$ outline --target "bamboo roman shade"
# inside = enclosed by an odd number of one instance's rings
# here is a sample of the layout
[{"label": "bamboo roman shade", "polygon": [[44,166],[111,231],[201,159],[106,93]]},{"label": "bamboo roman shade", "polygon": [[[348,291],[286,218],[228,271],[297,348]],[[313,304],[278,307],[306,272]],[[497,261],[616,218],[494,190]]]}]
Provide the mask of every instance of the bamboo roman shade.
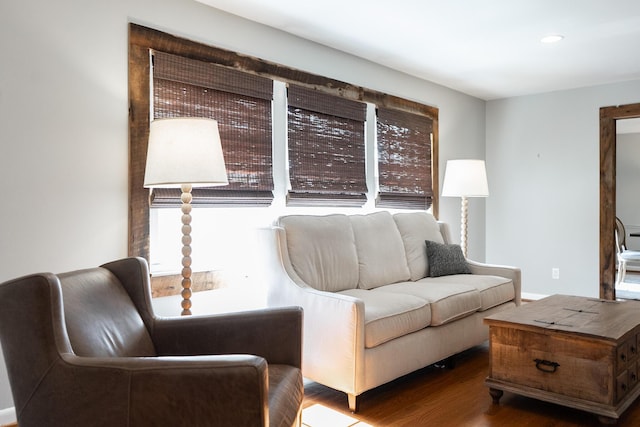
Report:
[{"label": "bamboo roman shade", "polygon": [[[224,187],[198,188],[193,189],[193,205],[206,206],[269,206],[273,199],[272,152],[272,116],[273,80],[210,63],[153,50],[153,118],[180,117],[204,117],[217,120],[226,164],[229,185]],[[180,189],[154,189],[151,198],[153,207],[176,206],[180,204]]]},{"label": "bamboo roman shade", "polygon": [[295,85],[288,85],[288,142],[290,190],[287,199],[287,206],[361,206],[366,202],[365,139],[366,104]]},{"label": "bamboo roman shade", "polygon": [[427,209],[431,206],[433,198],[431,159],[431,137],[433,122],[431,118],[398,110],[379,107],[377,111],[377,134],[379,185],[379,192],[376,202],[376,206],[386,208]]}]

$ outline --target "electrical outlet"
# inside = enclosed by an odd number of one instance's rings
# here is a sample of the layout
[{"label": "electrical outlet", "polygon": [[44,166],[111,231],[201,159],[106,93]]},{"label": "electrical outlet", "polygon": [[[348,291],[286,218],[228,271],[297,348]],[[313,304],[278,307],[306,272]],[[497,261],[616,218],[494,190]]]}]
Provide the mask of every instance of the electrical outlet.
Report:
[{"label": "electrical outlet", "polygon": [[558,268],[552,268],[552,279],[559,279],[560,275],[560,269]]}]

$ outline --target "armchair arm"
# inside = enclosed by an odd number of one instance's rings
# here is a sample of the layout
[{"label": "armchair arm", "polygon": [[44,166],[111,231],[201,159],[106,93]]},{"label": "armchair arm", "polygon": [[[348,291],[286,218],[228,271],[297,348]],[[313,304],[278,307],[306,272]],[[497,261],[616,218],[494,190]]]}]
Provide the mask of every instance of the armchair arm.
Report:
[{"label": "armchair arm", "polygon": [[50,397],[46,399],[31,399],[41,407],[25,411],[26,416],[41,416],[33,425],[46,425],[50,423],[71,426],[104,426],[125,425],[134,426],[155,425],[159,426],[200,425],[268,425],[268,382],[267,365],[264,359],[255,356],[243,355],[142,358],[88,358],[67,354],[52,368],[41,382],[36,393]]},{"label": "armchair arm", "polygon": [[171,318],[155,318],[152,336],[158,355],[167,356],[209,354],[226,354],[237,353],[257,355],[266,359],[269,363],[284,364],[301,368],[303,313],[301,307],[284,307],[208,316],[194,316]]},{"label": "armchair arm", "polygon": [[499,276],[511,279],[514,285],[515,297],[515,302],[518,307],[521,303],[521,269],[516,267],[481,263],[479,262],[467,259],[467,263],[472,273],[473,274],[490,275]]}]

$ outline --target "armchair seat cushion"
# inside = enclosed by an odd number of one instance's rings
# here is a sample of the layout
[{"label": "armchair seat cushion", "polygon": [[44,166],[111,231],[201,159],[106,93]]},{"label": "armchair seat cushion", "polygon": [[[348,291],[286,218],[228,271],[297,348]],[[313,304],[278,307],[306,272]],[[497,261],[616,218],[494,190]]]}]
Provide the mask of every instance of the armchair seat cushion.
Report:
[{"label": "armchair seat cushion", "polygon": [[427,301],[419,297],[407,294],[396,293],[374,292],[362,289],[354,289],[341,292],[339,293],[361,299],[365,306],[365,348],[375,347],[383,343],[429,326],[431,322],[431,308]]},{"label": "armchair seat cushion", "polygon": [[304,388],[302,374],[300,369],[289,365],[275,364],[268,365],[269,403],[269,417],[271,426],[291,426],[295,425],[300,416],[301,404],[303,400]]}]

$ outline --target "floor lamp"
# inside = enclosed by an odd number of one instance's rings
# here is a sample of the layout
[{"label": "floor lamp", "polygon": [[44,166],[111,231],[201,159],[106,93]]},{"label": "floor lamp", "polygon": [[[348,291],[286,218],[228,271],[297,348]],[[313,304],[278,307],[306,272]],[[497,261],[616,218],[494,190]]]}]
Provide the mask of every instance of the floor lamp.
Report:
[{"label": "floor lamp", "polygon": [[200,118],[170,118],[151,121],[144,184],[148,188],[181,188],[182,214],[182,298],[182,315],[189,315],[191,306],[191,215],[192,187],[205,187],[227,185],[228,182],[217,122],[215,120]]},{"label": "floor lamp", "polygon": [[489,195],[485,163],[483,160],[462,159],[464,160],[451,160],[447,161],[442,191],[442,196],[457,197],[461,197],[461,236],[460,243],[464,256],[467,257],[467,233],[468,197],[486,197]]}]

